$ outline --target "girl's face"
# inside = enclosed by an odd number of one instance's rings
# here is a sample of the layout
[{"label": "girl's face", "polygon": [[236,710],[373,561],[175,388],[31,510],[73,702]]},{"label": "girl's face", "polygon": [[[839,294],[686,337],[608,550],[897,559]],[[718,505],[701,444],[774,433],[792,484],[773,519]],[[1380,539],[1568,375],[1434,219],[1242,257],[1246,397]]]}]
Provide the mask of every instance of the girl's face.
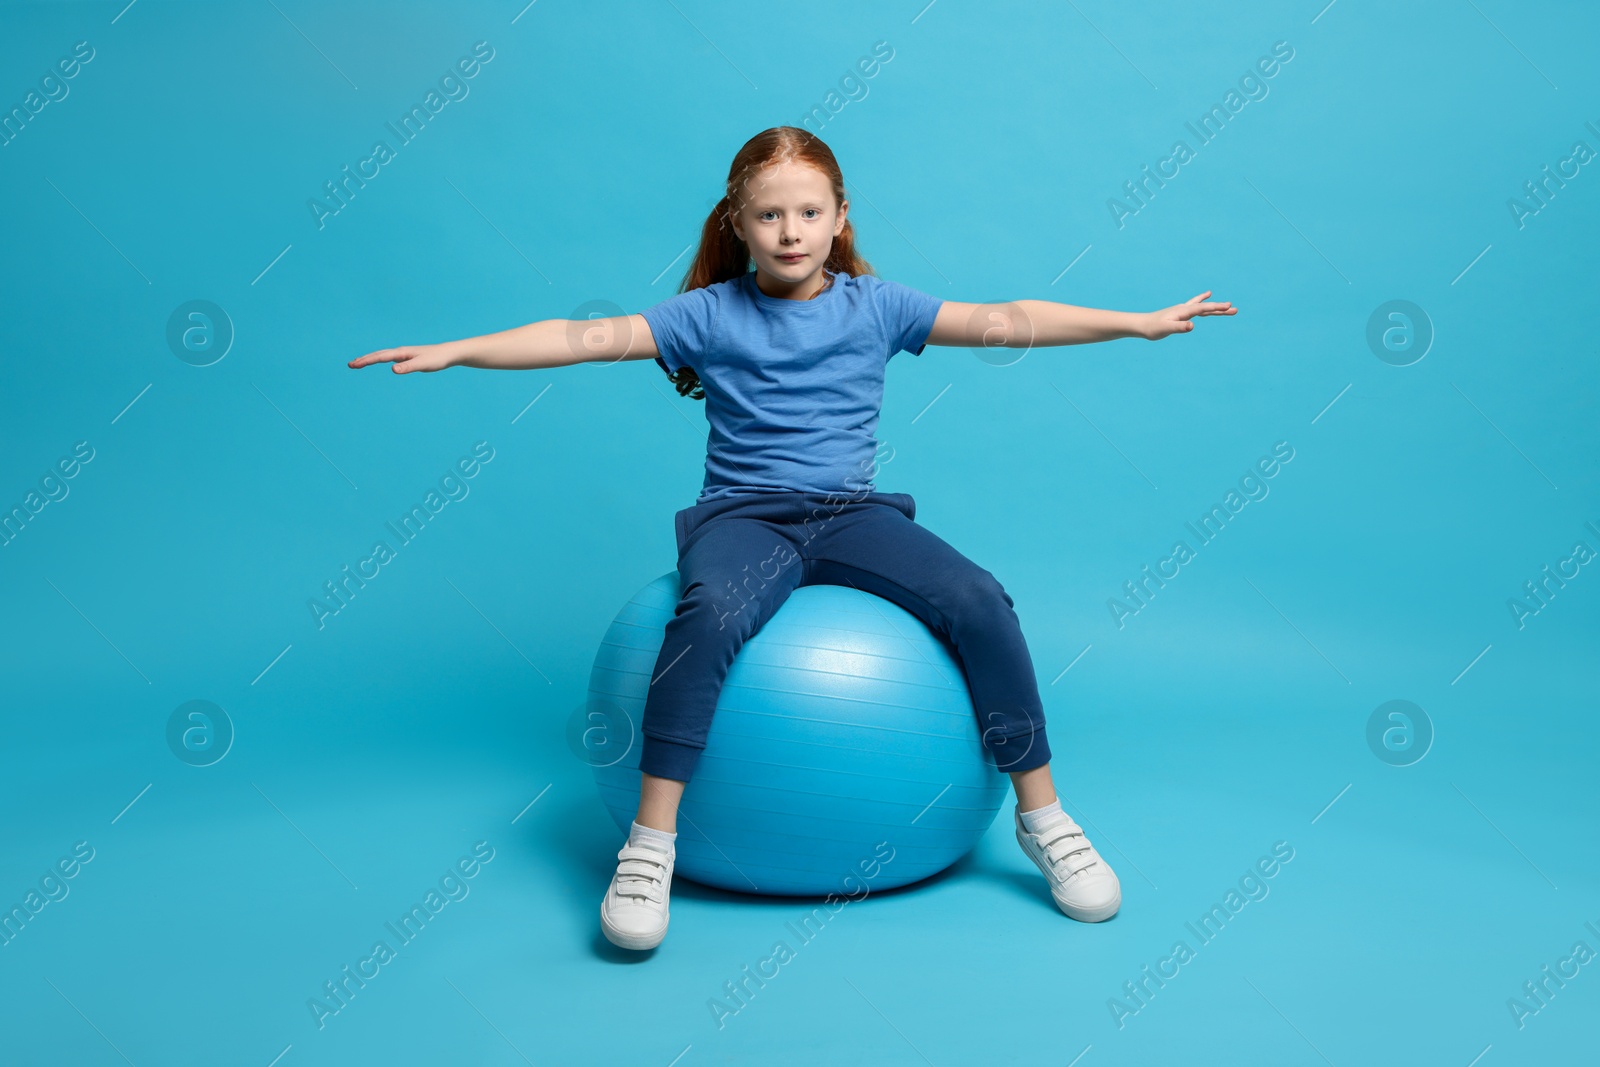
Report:
[{"label": "girl's face", "polygon": [[829,178],[811,165],[790,162],[766,168],[747,182],[743,191],[744,205],[729,219],[735,232],[746,244],[757,267],[781,287],[805,289],[820,279],[835,236],[843,230],[848,212],[848,200],[836,206]]}]

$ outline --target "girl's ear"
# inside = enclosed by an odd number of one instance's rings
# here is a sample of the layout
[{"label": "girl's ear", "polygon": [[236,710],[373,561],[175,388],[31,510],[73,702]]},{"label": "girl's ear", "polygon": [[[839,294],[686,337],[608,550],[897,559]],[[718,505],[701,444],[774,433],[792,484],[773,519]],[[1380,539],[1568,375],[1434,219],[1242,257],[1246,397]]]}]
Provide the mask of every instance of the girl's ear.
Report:
[{"label": "girl's ear", "polygon": [[836,237],[840,235],[846,223],[849,206],[849,200],[841,201],[839,212],[836,221],[835,228],[833,232]]}]

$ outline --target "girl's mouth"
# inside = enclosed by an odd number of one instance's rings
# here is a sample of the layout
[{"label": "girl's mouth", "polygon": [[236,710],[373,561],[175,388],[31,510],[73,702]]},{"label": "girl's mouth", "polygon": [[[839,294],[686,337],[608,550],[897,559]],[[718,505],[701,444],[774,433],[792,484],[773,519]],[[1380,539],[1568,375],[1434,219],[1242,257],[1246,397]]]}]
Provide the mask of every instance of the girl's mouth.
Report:
[{"label": "girl's mouth", "polygon": [[779,254],[776,258],[786,262],[798,262],[799,259],[805,258],[805,253],[795,253],[791,254]]}]

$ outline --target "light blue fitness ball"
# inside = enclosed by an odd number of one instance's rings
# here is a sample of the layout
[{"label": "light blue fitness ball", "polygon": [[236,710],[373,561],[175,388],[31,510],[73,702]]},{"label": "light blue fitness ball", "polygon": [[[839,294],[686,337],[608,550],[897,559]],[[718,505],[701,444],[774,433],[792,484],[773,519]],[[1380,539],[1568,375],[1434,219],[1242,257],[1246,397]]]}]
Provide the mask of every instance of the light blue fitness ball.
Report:
[{"label": "light blue fitness ball", "polygon": [[[725,681],[705,749],[683,795],[677,827],[675,875],[727,890],[770,895],[848,895],[913,883],[945,869],[968,853],[993,822],[1009,783],[982,742],[965,676],[950,649],[917,618],[891,602],[851,587],[821,584],[798,587],[765,625],[741,648]],[[667,625],[680,598],[680,577],[674,570],[647,585],[621,610],[607,631],[594,662],[585,713],[592,726],[585,745],[601,798],[619,828],[626,834],[639,806],[642,710]]]}]

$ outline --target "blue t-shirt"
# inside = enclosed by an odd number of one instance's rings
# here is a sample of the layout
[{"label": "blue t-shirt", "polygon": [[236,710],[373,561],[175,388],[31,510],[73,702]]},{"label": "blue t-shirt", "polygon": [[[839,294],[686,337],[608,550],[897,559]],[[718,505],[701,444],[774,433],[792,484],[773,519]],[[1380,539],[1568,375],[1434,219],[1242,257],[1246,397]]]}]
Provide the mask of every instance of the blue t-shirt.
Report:
[{"label": "blue t-shirt", "polygon": [[703,487],[697,503],[745,492],[798,491],[859,493],[871,489],[887,361],[901,349],[920,355],[943,300],[893,281],[827,270],[832,283],[811,300],[774,298],[758,290],[753,270],[740,277],[678,294],[640,312],[650,327],[659,353],[656,362],[670,373],[688,365],[700,377],[710,429]]}]

